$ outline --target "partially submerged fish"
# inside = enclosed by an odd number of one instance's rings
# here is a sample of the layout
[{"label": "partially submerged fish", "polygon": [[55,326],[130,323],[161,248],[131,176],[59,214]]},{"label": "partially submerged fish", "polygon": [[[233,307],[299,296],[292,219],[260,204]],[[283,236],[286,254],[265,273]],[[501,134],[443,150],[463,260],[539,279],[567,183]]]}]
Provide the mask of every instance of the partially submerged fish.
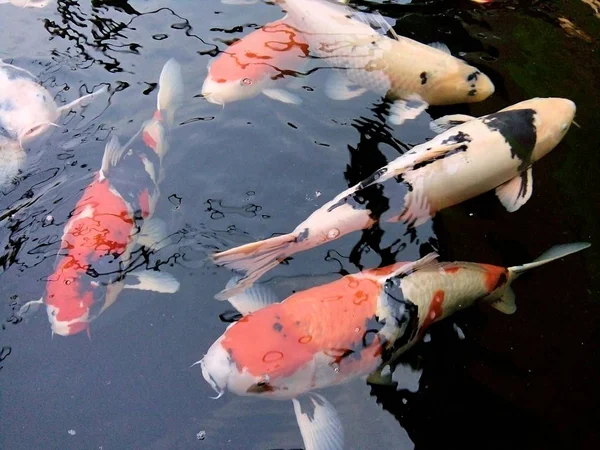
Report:
[{"label": "partially submerged fish", "polygon": [[151,119],[144,123],[139,132],[123,146],[114,135],[107,145],[101,167],[77,204],[65,227],[54,273],[48,277],[45,295],[40,300],[29,302],[21,308],[21,313],[45,303],[53,334],[72,335],[85,330],[89,332],[89,324],[113,303],[123,289],[136,289],[172,293],[178,291],[179,283],[168,273],[147,270],[132,272],[129,266],[132,250],[139,245],[154,249],[166,239],[164,223],[152,218],[159,195],[158,183],[162,177],[162,158],[168,150],[166,134],[182,96],[182,83],[179,63],[170,59],[164,66],[160,77],[156,111]]},{"label": "partially submerged fish", "polygon": [[[499,199],[508,211],[517,211],[532,195],[532,164],[550,152],[565,136],[574,118],[576,107],[572,101],[559,98],[535,98],[515,104],[498,112],[477,118],[463,115],[446,116],[432,123],[438,135],[431,140],[419,145],[380,169],[367,179],[343,192],[314,212],[291,233],[248,244],[212,255],[214,262],[247,273],[236,290],[248,286],[266,272],[293,254],[334,240],[349,233],[370,227],[379,221],[404,222],[414,227],[428,221],[438,211],[494,189]],[[223,298],[234,293],[236,289],[222,292],[218,297]]]},{"label": "partially submerged fish", "polygon": [[101,89],[93,93],[81,97],[65,105],[58,107],[49,91],[42,86],[37,78],[27,70],[0,61],[0,134],[6,138],[16,140],[22,145],[45,132],[49,127],[58,126],[57,121],[60,116],[74,107],[90,101],[98,94],[103,93],[106,89]]},{"label": "partially submerged fish", "polygon": [[18,142],[4,137],[0,135],[0,189],[13,182],[18,176],[22,168],[25,164],[26,158],[26,154],[24,150]]},{"label": "partially submerged fish", "polygon": [[273,399],[293,399],[296,417],[307,449],[343,449],[343,432],[335,408],[320,395],[314,396],[300,406],[301,397],[313,390],[339,384],[358,377],[368,376],[371,383],[388,383],[398,357],[419,340],[430,325],[478,302],[489,304],[507,315],[516,311],[515,297],[510,285],[521,273],[589,247],[588,243],[575,243],[553,247],[532,263],[506,268],[485,264],[462,262],[438,263],[433,253],[414,263],[399,262],[390,266],[346,276],[336,281],[293,294],[281,303],[276,303],[275,295],[262,285],[254,285],[242,294],[231,297],[229,301],[243,316],[239,321],[231,325],[200,361],[204,378],[220,396],[227,390],[239,395],[253,395]]},{"label": "partially submerged fish", "polygon": [[395,123],[401,123],[407,119],[414,118],[429,105],[443,105],[483,101],[494,92],[494,85],[488,77],[476,68],[459,59],[452,56],[446,46],[438,43],[426,45],[402,36],[388,37],[381,32],[393,32],[393,28],[379,15],[360,13],[348,7],[325,0],[286,0],[282,6],[288,13],[288,23],[293,24],[304,36],[312,52],[336,70],[327,83],[326,92],[331,98],[342,100],[353,98],[367,91],[372,91],[396,101],[389,118]]},{"label": "partially submerged fish", "polygon": [[295,76],[306,63],[308,56],[308,46],[301,34],[288,24],[286,18],[267,24],[234,43],[209,64],[208,73],[202,88],[202,96],[212,103],[223,104],[253,97],[261,93],[271,98],[287,103],[300,104],[300,99],[295,95],[283,89],[281,85]]}]

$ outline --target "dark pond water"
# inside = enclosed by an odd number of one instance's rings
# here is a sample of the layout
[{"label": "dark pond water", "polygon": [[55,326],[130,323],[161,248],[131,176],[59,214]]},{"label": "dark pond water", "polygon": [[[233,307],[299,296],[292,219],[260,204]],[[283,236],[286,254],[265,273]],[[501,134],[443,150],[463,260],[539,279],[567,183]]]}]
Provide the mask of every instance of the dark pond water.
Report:
[{"label": "dark pond water", "polygon": [[[60,118],[62,127],[28,147],[28,165],[17,182],[0,193],[0,286],[2,329],[0,333],[0,449],[246,449],[303,448],[291,403],[227,395],[216,401],[198,367],[189,368],[226,329],[218,315],[231,308],[213,299],[231,275],[206,260],[210,252],[291,230],[318,206],[410,147],[432,136],[424,118],[396,127],[385,126],[386,102],[372,93],[341,103],[323,96],[324,75],[319,70],[302,79],[301,106],[280,103],[264,96],[219,107],[199,97],[208,62],[232,41],[281,16],[278,5],[225,6],[218,1],[55,1],[44,9],[24,9],[0,4],[0,58],[33,72],[62,104],[103,84],[110,86],[110,94],[99,98],[82,113]],[[482,5],[467,0],[351,2],[397,20],[396,31],[423,42],[440,41],[488,74],[496,84],[496,93],[483,103],[428,109],[433,118],[452,113],[483,115],[533,96],[570,97],[578,106],[576,122],[558,148],[535,166],[533,198],[517,212],[509,215],[490,193],[442,212],[396,257],[390,246],[405,229],[390,223],[300,254],[264,277],[281,296],[337,278],[339,274],[415,258],[435,245],[443,258],[508,265],[526,262],[557,243],[589,240],[594,246],[585,252],[532,272],[515,283],[519,311],[511,317],[486,308],[473,308],[431,328],[431,341],[417,345],[405,358],[422,367],[419,392],[369,386],[360,380],[323,391],[337,408],[346,431],[347,448],[600,449],[598,430],[599,330],[600,256],[598,252],[600,191],[598,122],[600,17],[594,0],[497,1]],[[13,315],[19,305],[42,296],[67,218],[100,165],[107,138],[112,132],[126,139],[154,112],[157,80],[163,63],[174,56],[183,66],[186,100],[178,115],[156,214],[165,220],[177,243],[156,256],[182,284],[175,296],[129,290],[91,326],[91,340],[84,334],[52,338],[45,312],[20,322]],[[465,333],[459,340],[454,324]]]}]

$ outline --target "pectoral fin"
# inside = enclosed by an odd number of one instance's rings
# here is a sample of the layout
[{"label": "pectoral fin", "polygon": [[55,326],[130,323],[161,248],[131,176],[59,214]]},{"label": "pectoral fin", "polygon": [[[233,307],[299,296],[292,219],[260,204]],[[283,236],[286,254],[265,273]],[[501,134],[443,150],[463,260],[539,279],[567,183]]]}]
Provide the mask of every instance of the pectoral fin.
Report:
[{"label": "pectoral fin", "polygon": [[505,314],[513,314],[516,310],[515,294],[509,285],[505,290],[501,297],[492,303],[491,304],[492,307]]},{"label": "pectoral fin", "polygon": [[391,107],[389,113],[389,119],[392,124],[396,125],[400,125],[406,121],[414,119],[427,109],[429,105],[417,95],[408,99],[396,100]]},{"label": "pectoral fin", "polygon": [[430,129],[435,132],[439,134],[444,132],[456,126],[469,121],[476,119],[473,117],[468,115],[458,114],[452,115],[447,115],[430,122]]},{"label": "pectoral fin", "polygon": [[[271,304],[279,302],[280,300],[276,294],[269,288],[265,285],[261,284],[254,284],[242,292],[232,296],[227,299],[242,315],[246,315],[250,313],[261,309]],[[225,288],[228,289],[235,287],[239,281],[240,277],[236,276],[230,279]]]},{"label": "pectoral fin", "polygon": [[68,111],[76,106],[80,106],[83,107],[88,106],[95,97],[107,91],[107,87],[104,86],[100,89],[90,94],[85,95],[69,103],[58,108],[59,113],[64,113],[62,112]]},{"label": "pectoral fin", "polygon": [[104,154],[102,160],[101,167],[99,175],[100,180],[102,180],[108,176],[112,167],[116,166],[121,159],[125,151],[125,147],[121,146],[118,138],[116,135],[112,135],[111,139],[106,145]]},{"label": "pectoral fin", "polygon": [[161,220],[157,218],[153,218],[145,220],[137,241],[138,244],[153,250],[158,250],[169,244],[169,241],[166,229],[166,224]]},{"label": "pectoral fin", "polygon": [[340,419],[336,410],[322,395],[312,393],[304,396],[298,399],[293,399],[294,409],[298,425],[303,438],[304,444],[306,450],[342,450],[344,447],[344,434],[342,425]]},{"label": "pectoral fin", "polygon": [[496,188],[495,192],[502,204],[509,212],[513,212],[517,210],[528,201],[532,194],[533,187],[532,172],[532,167],[528,167],[527,171],[523,172],[512,179]]},{"label": "pectoral fin", "polygon": [[359,96],[365,93],[368,89],[364,88],[356,88],[356,85],[349,80],[341,71],[337,70],[330,75],[326,81],[325,92],[328,97],[334,100],[348,100]]},{"label": "pectoral fin", "polygon": [[[134,289],[152,291],[163,293],[174,293],[178,291],[180,284],[174,277],[174,276],[168,273],[148,270],[142,271],[131,272],[127,274],[126,282],[123,289]],[[132,278],[137,280],[136,284],[132,284]]]},{"label": "pectoral fin", "polygon": [[263,94],[272,99],[285,103],[298,105],[302,103],[302,101],[299,97],[294,94],[283,89],[271,89],[267,88],[262,90]]},{"label": "pectoral fin", "polygon": [[44,298],[40,298],[40,299],[27,302],[19,309],[19,316],[24,319],[26,319],[36,313],[40,307],[40,306],[44,304],[43,299]]}]

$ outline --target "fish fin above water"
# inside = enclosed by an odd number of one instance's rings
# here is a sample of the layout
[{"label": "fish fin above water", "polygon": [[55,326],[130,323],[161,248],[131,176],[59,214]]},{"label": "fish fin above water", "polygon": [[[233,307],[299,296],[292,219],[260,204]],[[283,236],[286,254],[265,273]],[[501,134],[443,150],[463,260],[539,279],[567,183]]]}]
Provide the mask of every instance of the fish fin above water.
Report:
[{"label": "fish fin above water", "polygon": [[72,110],[75,106],[79,106],[84,107],[89,105],[95,97],[106,92],[108,87],[104,86],[98,90],[89,94],[83,96],[69,103],[58,108],[58,112],[61,114],[66,111]]},{"label": "fish fin above water", "polygon": [[363,88],[357,88],[355,84],[350,81],[340,70],[334,70],[332,74],[327,78],[325,86],[325,92],[328,97],[334,100],[340,100],[338,101],[348,100],[359,96],[365,93],[369,89]]},{"label": "fish fin above water", "polygon": [[[274,303],[278,303],[280,300],[273,290],[263,284],[254,284],[242,292],[234,295],[227,299],[235,309],[243,315],[245,315],[261,309]],[[236,286],[240,278],[239,276],[233,276],[226,285],[226,290]]]},{"label": "fish fin above water", "polygon": [[432,121],[429,126],[432,131],[439,134],[444,132],[456,126],[474,119],[476,118],[468,115],[458,114],[454,114],[452,115],[447,115]]},{"label": "fish fin above water", "polygon": [[[179,290],[180,284],[173,275],[165,272],[161,272],[150,270],[143,271],[137,271],[128,273],[124,289],[132,289],[154,291],[160,293],[174,293]],[[138,282],[135,284],[128,283],[130,277],[136,278]]]},{"label": "fish fin above water", "polygon": [[429,43],[428,46],[441,51],[445,53],[450,55],[452,54],[450,50],[447,45],[441,42],[431,42],[433,43]]},{"label": "fish fin above water", "polygon": [[266,96],[274,100],[279,101],[283,103],[292,104],[298,105],[302,103],[302,100],[296,95],[283,89],[266,88],[261,91]]},{"label": "fish fin above water", "polygon": [[584,242],[577,242],[575,243],[565,244],[552,247],[541,255],[534,261],[526,264],[510,267],[508,269],[515,277],[526,271],[540,266],[550,262],[580,251],[589,248],[592,244]]},{"label": "fish fin above water", "polygon": [[312,393],[303,396],[298,399],[293,399],[294,410],[299,428],[303,439],[304,445],[306,450],[342,450],[344,447],[344,433],[340,418],[335,408],[322,396],[318,394]]},{"label": "fish fin above water", "polygon": [[[388,19],[382,16],[379,12],[369,13],[361,12],[357,11],[353,11],[352,18],[368,25],[375,30],[383,35],[384,35],[390,32],[395,36],[395,32],[393,29],[393,24],[387,21],[393,19]],[[348,3],[346,2],[338,1],[338,3],[343,4]]]},{"label": "fish fin above water", "polygon": [[415,95],[407,99],[402,99],[394,101],[389,111],[389,119],[392,124],[397,125],[402,125],[405,121],[414,119],[427,109],[429,105],[417,95]]},{"label": "fish fin above water", "polygon": [[24,319],[27,319],[33,315],[39,310],[40,306],[44,304],[43,297],[39,298],[41,299],[30,301],[21,306],[19,310],[19,316]]},{"label": "fish fin above water", "polygon": [[159,78],[159,91],[157,97],[157,111],[165,111],[167,123],[171,126],[173,124],[175,112],[179,107],[182,102],[184,89],[181,71],[181,67],[175,59],[169,59],[164,65]]},{"label": "fish fin above water", "polygon": [[504,291],[501,297],[500,297],[490,304],[491,306],[497,310],[505,314],[513,314],[517,309],[515,300],[515,296],[514,292],[510,286],[507,286]]},{"label": "fish fin above water", "polygon": [[110,172],[111,167],[115,167],[119,162],[123,156],[125,152],[126,147],[122,146],[117,136],[113,134],[110,140],[106,145],[104,154],[102,159],[101,168],[99,174],[99,179],[102,180],[108,176]]},{"label": "fish fin above water", "polygon": [[510,180],[499,186],[495,190],[496,195],[508,212],[512,212],[516,211],[530,199],[533,190],[532,167],[529,167],[528,169]]},{"label": "fish fin above water", "polygon": [[234,287],[226,288],[214,297],[220,300],[224,300],[248,287],[262,275],[295,252],[294,245],[297,241],[296,235],[292,233],[288,234],[276,236],[267,239],[247,244],[225,251],[213,254],[212,257],[213,262],[218,265],[245,272],[245,276],[237,280]]},{"label": "fish fin above water", "polygon": [[169,244],[168,235],[165,222],[158,218],[152,218],[144,221],[142,228],[138,237],[137,242],[140,245],[156,251],[164,247]]}]

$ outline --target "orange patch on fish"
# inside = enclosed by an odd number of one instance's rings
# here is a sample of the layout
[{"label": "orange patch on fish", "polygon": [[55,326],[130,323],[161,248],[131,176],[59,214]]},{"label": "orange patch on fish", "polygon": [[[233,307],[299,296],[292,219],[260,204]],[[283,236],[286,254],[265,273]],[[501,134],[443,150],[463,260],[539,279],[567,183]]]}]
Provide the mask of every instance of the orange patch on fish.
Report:
[{"label": "orange patch on fish", "polygon": [[443,304],[445,296],[445,292],[442,290],[437,290],[434,294],[430,304],[428,312],[426,317],[421,328],[421,334],[429,326],[433,323],[439,318],[443,316]]},{"label": "orange patch on fish", "polygon": [[397,262],[397,263],[384,267],[368,270],[368,273],[374,275],[372,276],[381,277],[388,276],[400,269],[403,265],[409,264],[409,262]]},{"label": "orange patch on fish", "polygon": [[150,148],[154,150],[156,150],[157,146],[157,142],[156,141],[150,133],[145,129],[144,128],[143,135],[143,140],[146,145]]},{"label": "orange patch on fish", "polygon": [[458,273],[457,272],[462,269],[461,268],[457,266],[453,266],[455,267],[444,267],[444,271],[447,273],[452,274]]},{"label": "orange patch on fish", "polygon": [[294,294],[282,303],[273,304],[246,316],[231,327],[225,332],[222,345],[228,351],[239,370],[247,370],[255,376],[268,375],[272,377],[283,377],[291,375],[314,358],[317,353],[329,355],[339,363],[343,363],[347,356],[364,349],[363,339],[367,321],[374,317],[378,298],[381,292],[380,284],[370,279],[347,276],[339,280]]},{"label": "orange patch on fish", "polygon": [[485,269],[484,280],[485,287],[489,294],[502,285],[507,282],[509,274],[506,268],[500,267],[492,265],[484,264],[479,265]]}]

